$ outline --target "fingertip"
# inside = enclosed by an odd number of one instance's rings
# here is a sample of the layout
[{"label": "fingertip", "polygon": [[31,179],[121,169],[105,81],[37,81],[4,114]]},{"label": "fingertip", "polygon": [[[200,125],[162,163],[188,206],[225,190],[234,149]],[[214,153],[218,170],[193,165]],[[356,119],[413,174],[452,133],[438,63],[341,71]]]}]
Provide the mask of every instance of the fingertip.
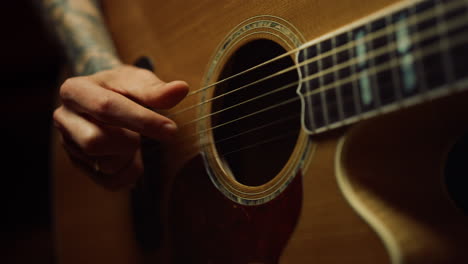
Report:
[{"label": "fingertip", "polygon": [[163,123],[159,130],[157,134],[157,139],[159,140],[166,141],[170,140],[174,137],[178,130],[178,129],[177,125],[173,122],[166,122],[164,123]]},{"label": "fingertip", "polygon": [[179,101],[181,100],[188,94],[189,90],[189,86],[187,82],[178,80],[177,81],[173,81],[166,84],[167,89],[171,90],[171,91],[174,95]]},{"label": "fingertip", "polygon": [[167,109],[172,107],[176,105],[185,98],[189,91],[189,85],[184,81],[173,81],[168,83],[167,83],[162,87],[160,88],[161,90],[157,97],[153,99],[152,106],[156,108],[163,109]]},{"label": "fingertip", "polygon": [[188,93],[188,90],[189,86],[187,82],[180,80],[176,80],[174,81],[168,82],[167,85],[170,85],[182,88],[182,89],[186,89]]},{"label": "fingertip", "polygon": [[174,134],[177,130],[177,125],[174,123],[166,123],[162,125],[163,129],[163,132],[166,134],[170,135]]}]

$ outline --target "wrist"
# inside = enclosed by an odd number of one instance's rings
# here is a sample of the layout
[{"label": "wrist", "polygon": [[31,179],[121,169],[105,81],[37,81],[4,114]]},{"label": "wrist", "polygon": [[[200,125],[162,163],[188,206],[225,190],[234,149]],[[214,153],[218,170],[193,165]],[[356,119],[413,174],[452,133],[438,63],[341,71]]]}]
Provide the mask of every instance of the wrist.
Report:
[{"label": "wrist", "polygon": [[97,72],[114,68],[122,65],[122,63],[118,57],[114,54],[109,52],[97,51],[88,51],[83,54],[79,60],[74,63],[74,69],[76,74],[81,75],[88,75],[93,74]]}]

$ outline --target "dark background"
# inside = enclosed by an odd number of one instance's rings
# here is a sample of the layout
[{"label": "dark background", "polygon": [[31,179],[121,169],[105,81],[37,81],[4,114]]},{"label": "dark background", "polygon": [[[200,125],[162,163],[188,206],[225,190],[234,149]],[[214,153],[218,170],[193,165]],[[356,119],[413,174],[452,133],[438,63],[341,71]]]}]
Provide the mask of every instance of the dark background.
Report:
[{"label": "dark background", "polygon": [[32,0],[2,1],[2,14],[0,18],[0,79],[2,95],[1,110],[2,169],[1,178],[0,214],[1,218],[0,233],[0,263],[53,263],[53,251],[51,230],[50,185],[50,169],[51,119],[55,100],[54,96],[63,59],[59,46],[43,22],[38,11],[32,6]]}]

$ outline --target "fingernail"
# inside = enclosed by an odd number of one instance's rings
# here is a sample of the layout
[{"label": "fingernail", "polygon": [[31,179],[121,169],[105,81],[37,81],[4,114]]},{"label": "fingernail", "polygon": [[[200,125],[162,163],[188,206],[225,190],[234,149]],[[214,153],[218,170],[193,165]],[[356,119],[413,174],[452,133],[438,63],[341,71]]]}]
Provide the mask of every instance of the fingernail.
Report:
[{"label": "fingernail", "polygon": [[167,123],[163,125],[163,129],[164,131],[167,135],[171,135],[176,132],[177,128],[177,126],[173,123]]}]

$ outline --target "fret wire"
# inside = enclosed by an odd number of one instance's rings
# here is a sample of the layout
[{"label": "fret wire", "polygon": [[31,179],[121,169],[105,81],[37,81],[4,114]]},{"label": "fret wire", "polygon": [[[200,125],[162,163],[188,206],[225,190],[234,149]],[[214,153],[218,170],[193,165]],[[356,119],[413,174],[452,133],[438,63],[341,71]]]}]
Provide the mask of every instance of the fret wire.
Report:
[{"label": "fret wire", "polygon": [[[329,122],[329,120],[327,108],[327,104],[324,91],[322,91],[321,93],[320,91],[320,96],[322,112],[323,117],[325,126],[327,126]],[[326,75],[320,75],[319,78],[319,90],[324,84],[324,76]],[[318,72],[321,72],[323,67],[323,59],[320,59],[318,62]],[[324,42],[320,42],[317,46],[318,51],[317,54],[321,54],[322,48],[322,43]]]},{"label": "fret wire", "polygon": [[407,95],[411,96],[413,92],[417,92],[416,80],[415,76],[414,63],[414,57],[412,52],[413,48],[413,42],[415,42],[411,39],[411,35],[410,28],[407,22],[408,18],[411,18],[411,15],[408,10],[405,10],[395,15],[395,24],[397,29],[395,31],[394,37],[397,45],[396,50],[397,57],[400,62],[400,66],[399,71],[401,79],[400,87],[401,87],[403,97]]},{"label": "fret wire", "polygon": [[[358,115],[361,113],[361,109],[358,97],[359,95],[359,93],[357,83],[357,79],[352,81],[353,100],[355,105],[356,115]],[[355,64],[351,64],[350,66],[351,76],[355,75],[356,73],[356,66]],[[350,58],[350,61],[355,59],[354,56],[354,49],[348,49],[349,54]],[[352,31],[349,31],[348,33],[348,37],[351,41],[355,42]]]},{"label": "fret wire", "polygon": [[[379,90],[378,92],[377,76],[373,75],[375,76],[370,76],[371,80],[371,90],[373,94],[373,100],[374,104],[373,108],[378,108],[381,106],[380,95]],[[370,58],[368,63],[367,68],[371,68],[375,67],[375,60],[376,56],[374,56]],[[371,27],[372,23],[368,23],[366,26],[367,30],[371,35],[372,33],[372,29]],[[369,46],[369,50],[373,51],[373,43],[374,42],[370,41],[368,42]]]},{"label": "fret wire", "polygon": [[[422,62],[421,60],[415,60],[416,70],[418,74],[421,78],[418,78],[418,86],[420,91],[418,92],[423,93],[424,93],[428,90],[427,87],[426,77],[424,67],[425,69],[425,66]],[[419,56],[419,51],[421,50],[420,43],[417,41],[412,41],[413,49],[415,56]],[[418,29],[416,24],[411,25],[413,26],[414,31],[413,33],[416,39],[418,39],[420,33]],[[410,10],[410,14],[418,15],[417,14],[416,9],[416,5],[414,5],[408,10]]]},{"label": "fret wire", "polygon": [[[313,116],[312,101],[311,97],[307,97],[303,100],[307,100],[308,102],[307,106],[309,106],[307,110],[309,111],[309,116],[310,118],[308,119],[314,130],[317,126],[314,115]],[[306,72],[307,76],[309,73],[309,68],[307,64],[306,63],[303,67]],[[308,57],[308,50],[310,47],[303,50],[305,58],[309,58]],[[307,82],[305,83],[306,87],[309,87],[309,82]],[[300,118],[305,118],[304,116]],[[306,89],[307,91],[310,89]],[[311,46],[314,47],[315,49],[315,46]],[[307,62],[308,59],[306,59]],[[318,55],[317,53],[316,56]],[[302,84],[304,84],[303,82]]]},{"label": "fret wire", "polygon": [[[393,89],[395,93],[395,101],[399,102],[401,100],[402,96],[401,90],[399,88],[400,80],[399,73],[399,69],[393,68],[392,71],[392,75]],[[394,37],[396,36],[393,36],[394,32],[389,30],[387,26],[386,32],[387,30],[387,39],[388,43],[392,43],[392,36]],[[390,60],[398,60],[398,58],[395,53],[394,51],[390,52],[389,53]],[[392,24],[392,20],[391,16],[393,14],[391,14],[387,16],[386,17],[386,22],[389,26],[390,25]]]},{"label": "fret wire", "polygon": [[[343,102],[341,94],[341,89],[338,88],[341,86],[335,86],[336,97],[338,102],[338,116],[339,114],[338,120],[342,120],[346,117],[344,117]],[[333,68],[336,64],[337,66],[337,53],[334,53],[332,58],[333,62]],[[332,50],[335,49],[336,45],[336,40],[337,36],[336,36],[332,38]],[[335,71],[333,77],[334,75],[334,81],[339,80],[338,71]]]}]

